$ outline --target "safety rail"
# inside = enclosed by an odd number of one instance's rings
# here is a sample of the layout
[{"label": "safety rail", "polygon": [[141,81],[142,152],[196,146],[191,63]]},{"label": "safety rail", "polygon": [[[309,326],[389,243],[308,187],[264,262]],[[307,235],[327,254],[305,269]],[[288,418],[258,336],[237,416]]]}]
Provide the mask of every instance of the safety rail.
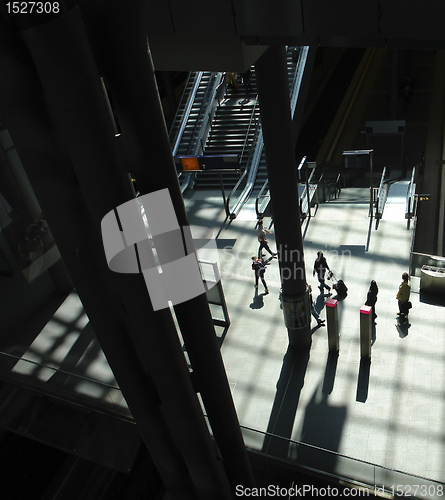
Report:
[{"label": "safety rail", "polygon": [[[305,217],[309,212],[309,204],[312,206],[313,199],[316,195],[318,187],[318,182],[314,182],[316,175],[317,167],[312,169],[312,170],[308,180],[307,186],[305,186],[303,191],[300,197],[300,213],[301,217]],[[309,203],[308,203],[307,189],[309,186]],[[340,177],[339,173],[336,183],[338,183]]]},{"label": "safety rail", "polygon": [[[253,190],[258,170],[263,152],[263,140],[261,124],[259,121],[250,152],[246,168],[241,178],[228,197],[226,203],[226,212],[231,219],[235,219],[249,197]],[[294,77],[292,82],[291,99],[291,116],[293,117],[304,71],[309,49],[309,47],[301,47],[299,57],[296,66]],[[245,180],[245,186],[234,204],[232,209],[230,204],[236,193]]]},{"label": "safety rail", "polygon": [[[182,111],[178,108],[174,121],[175,124],[178,120],[180,124],[177,130],[177,132],[175,127],[172,128],[170,134],[170,139],[172,146],[172,152],[174,157],[177,153],[186,125],[190,115],[194,100],[202,78],[204,72],[200,71],[189,75],[189,80],[193,75],[195,78],[195,82],[194,80],[193,86],[187,98],[187,101]],[[185,88],[187,88],[188,80]],[[182,116],[179,114],[182,113]]]},{"label": "safety rail", "polygon": [[248,146],[248,140],[252,124],[257,125],[256,111],[258,104],[258,96],[256,96],[255,102],[252,108],[252,110],[244,142],[239,162],[242,163],[243,158],[245,151]]},{"label": "safety rail", "polygon": [[415,197],[416,185],[415,181],[416,179],[416,168],[414,165],[412,172],[411,178],[408,189],[407,194],[406,202],[405,217],[408,221],[413,218],[414,212]]},{"label": "safety rail", "polygon": [[265,216],[266,210],[269,205],[270,201],[270,192],[268,189],[268,179],[266,179],[256,199],[255,204],[255,209],[257,218],[259,219]]},{"label": "safety rail", "polygon": [[[263,151],[263,137],[262,133],[261,122],[258,122],[255,131],[246,166],[239,180],[227,198],[226,205],[226,212],[230,217],[231,219],[235,219],[237,215],[250,195],[253,188],[257,172]],[[233,209],[230,208],[230,204],[235,194],[239,189],[243,182],[247,183],[234,205]]]},{"label": "safety rail", "polygon": [[386,165],[383,170],[378,190],[376,206],[376,211],[375,215],[376,219],[381,219],[385,205],[387,200],[390,184],[387,182],[385,182],[386,172]]},{"label": "safety rail", "polygon": [[301,46],[300,49],[298,60],[296,63],[296,71],[295,71],[292,83],[292,88],[290,98],[292,119],[295,112],[298,97],[302,80],[304,70],[309,50],[309,46]]},{"label": "safety rail", "polygon": [[[224,84],[224,74],[220,72],[218,73],[212,73],[211,77],[212,81],[207,85],[203,99],[192,133],[188,146],[186,155],[197,156],[204,154],[204,145],[210,130],[212,121],[216,110],[218,100],[218,93],[222,84]],[[181,193],[189,186],[194,174],[184,172],[178,175],[184,179],[181,183]],[[183,127],[185,128],[187,121],[184,116]],[[173,155],[177,153],[177,149],[173,148]],[[196,93],[198,89],[194,90],[194,96],[196,99]]]},{"label": "safety rail", "polygon": [[[241,425],[241,430],[248,453],[254,455],[256,461],[262,460],[266,463],[280,463],[294,471],[297,466],[301,471],[338,484],[338,489],[331,485],[331,490],[336,497],[342,486],[350,487],[360,491],[350,495],[359,497],[373,495],[389,498],[397,496],[414,499],[442,500],[445,494],[445,487],[443,482],[369,462],[306,443],[301,442],[267,432],[261,431]],[[277,456],[283,448],[292,450],[292,460],[287,452],[284,456]],[[295,492],[289,492],[289,496],[295,496]],[[276,454],[271,450],[278,450]]]},{"label": "safety rail", "polygon": [[210,130],[211,126],[217,106],[218,101],[217,96],[219,86],[224,80],[223,73],[212,73],[213,84],[207,86],[202,105],[198,115],[188,149],[187,150],[187,155],[196,155],[196,156],[204,154],[205,143]]},{"label": "safety rail", "polygon": [[133,420],[121,390],[117,385],[112,385],[69,372],[49,364],[44,364],[5,352],[0,352],[0,379],[15,384],[20,383],[20,385],[29,389],[38,391],[52,397],[76,404],[82,403],[85,407],[129,421]]}]

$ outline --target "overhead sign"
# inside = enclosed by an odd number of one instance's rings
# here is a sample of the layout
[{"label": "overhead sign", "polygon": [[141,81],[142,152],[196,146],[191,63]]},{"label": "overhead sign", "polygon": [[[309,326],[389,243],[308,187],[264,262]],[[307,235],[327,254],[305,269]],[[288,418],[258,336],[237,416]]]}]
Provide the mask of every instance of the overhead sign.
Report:
[{"label": "overhead sign", "polygon": [[179,172],[186,171],[199,171],[203,172],[208,171],[222,171],[239,170],[240,168],[238,154],[229,154],[227,155],[213,155],[191,156],[177,156],[174,158],[177,171]]}]

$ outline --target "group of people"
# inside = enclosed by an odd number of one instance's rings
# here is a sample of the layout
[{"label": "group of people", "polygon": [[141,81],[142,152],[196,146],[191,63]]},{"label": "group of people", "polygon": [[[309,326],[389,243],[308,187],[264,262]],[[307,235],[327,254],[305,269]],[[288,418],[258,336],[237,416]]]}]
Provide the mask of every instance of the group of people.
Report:
[{"label": "group of people", "polygon": [[266,256],[263,253],[263,249],[267,250],[271,256],[271,258],[277,258],[277,253],[272,251],[269,246],[266,234],[267,233],[271,235],[274,234],[263,226],[263,219],[259,219],[257,227],[257,234],[259,245],[258,254],[257,256],[253,255],[252,257],[252,269],[255,274],[255,288],[258,288],[259,279],[261,279],[263,285],[265,290],[265,294],[269,294],[269,291],[264,277],[266,269],[266,264],[262,257]]},{"label": "group of people", "polygon": [[232,92],[237,92],[239,87],[238,78],[240,76],[242,80],[245,90],[246,96],[252,89],[252,78],[250,68],[244,74],[239,75],[235,72],[228,72],[226,75],[227,80],[227,85]]},{"label": "group of people", "polygon": [[[258,288],[258,284],[260,279],[264,287],[265,294],[270,293],[265,279],[266,263],[263,258],[263,249],[270,253],[271,258],[277,258],[277,253],[272,251],[269,246],[266,233],[272,235],[273,233],[264,227],[262,218],[258,221],[257,232],[259,245],[258,254],[251,257],[252,261],[252,269],[255,274],[255,288]],[[408,273],[404,272],[402,275],[402,282],[399,287],[396,297],[398,301],[399,311],[397,314],[402,322],[407,321],[409,310],[412,306],[409,300],[411,287]],[[331,288],[325,281],[327,270],[333,276],[323,252],[319,251],[314,262],[313,272],[313,276],[317,275],[319,283],[319,289],[323,293],[325,289],[330,292]],[[371,280],[366,299],[365,305],[370,306],[374,324],[377,317],[375,310],[378,292],[378,286],[375,280]],[[312,296],[312,288],[309,284],[309,292],[312,316],[316,319],[319,326],[325,326],[325,321],[320,316],[315,307]]]}]

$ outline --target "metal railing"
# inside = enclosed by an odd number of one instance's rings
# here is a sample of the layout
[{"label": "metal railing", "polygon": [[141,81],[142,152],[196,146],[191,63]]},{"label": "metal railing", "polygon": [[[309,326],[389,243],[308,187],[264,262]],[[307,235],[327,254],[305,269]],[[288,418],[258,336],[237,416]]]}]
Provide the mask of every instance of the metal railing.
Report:
[{"label": "metal railing", "polygon": [[[254,136],[250,150],[246,168],[235,186],[232,190],[227,199],[226,206],[226,213],[229,214],[231,219],[235,219],[237,215],[250,195],[253,188],[257,172],[263,151],[263,140],[261,122],[258,122],[256,127]],[[232,200],[241,187],[243,190],[236,201],[232,209],[230,206]],[[242,187],[245,181],[245,185],[244,189]]]},{"label": "metal railing", "polygon": [[[224,82],[224,76],[222,72],[211,74],[210,80],[206,87],[202,102],[199,110],[186,152],[187,155],[202,155],[204,152],[204,147],[219,100],[218,94]],[[197,95],[202,78],[202,71],[196,79],[192,90],[187,101],[186,111],[183,115],[180,129],[172,149],[173,156],[176,155],[194,103]],[[192,178],[193,174],[184,172],[178,175],[181,179],[181,190],[183,193],[189,185]]]},{"label": "metal railing", "polygon": [[377,219],[381,219],[388,195],[389,189],[390,186],[388,182],[385,182],[386,172],[386,165],[383,170],[378,190],[376,206],[376,211],[375,216]]},{"label": "metal railing", "polygon": [[196,155],[196,156],[204,154],[205,145],[218,104],[219,106],[217,96],[220,86],[224,81],[224,77],[223,73],[212,73],[211,80],[206,89],[202,104],[198,115],[190,144],[186,154],[191,155]]},{"label": "metal railing", "polygon": [[252,110],[244,142],[239,161],[241,165],[243,159],[246,148],[250,151],[251,144],[250,146],[248,142],[248,141],[250,133],[252,126],[253,125],[257,126],[258,122],[256,115],[256,111],[258,104],[258,96],[256,96],[255,102],[252,108]]},{"label": "metal railing", "polygon": [[[311,205],[313,200],[316,195],[319,183],[315,182],[317,167],[313,168],[308,180],[309,194],[309,203],[308,205],[307,185],[305,186],[303,191],[300,197],[300,206],[301,216],[309,212],[309,204]],[[338,175],[335,187],[335,193],[337,193],[337,189],[339,189],[338,184],[341,174]]]},{"label": "metal railing", "polygon": [[405,218],[409,220],[413,217],[414,213],[415,197],[416,185],[415,181],[416,177],[416,168],[414,165],[412,172],[411,178],[407,193],[406,201]]},{"label": "metal railing", "polygon": [[[337,482],[339,486],[345,483],[349,486],[362,490],[360,497],[368,496],[367,494],[376,494],[380,497],[392,498],[398,496],[415,499],[442,500],[445,494],[445,487],[443,482],[383,466],[348,456],[316,446],[243,426],[240,426],[248,452],[254,454],[257,460],[263,458],[265,462],[278,462],[293,469],[297,467],[303,472]],[[288,450],[280,457],[280,450]]]},{"label": "metal railing", "polygon": [[193,85],[187,98],[187,102],[182,110],[179,109],[179,106],[174,121],[174,123],[178,121],[180,125],[177,129],[172,127],[170,139],[172,146],[172,152],[174,157],[177,153],[178,149],[191,112],[196,95],[203,75],[202,71],[198,72],[189,74],[189,79],[186,84],[186,89],[190,78],[194,78]]},{"label": "metal railing", "polygon": [[117,385],[113,385],[91,379],[81,375],[74,374],[49,364],[45,364],[0,351],[0,379],[46,394],[65,401],[77,404],[81,403],[86,407],[98,411],[107,413],[116,417],[131,421],[133,420],[121,390]]}]

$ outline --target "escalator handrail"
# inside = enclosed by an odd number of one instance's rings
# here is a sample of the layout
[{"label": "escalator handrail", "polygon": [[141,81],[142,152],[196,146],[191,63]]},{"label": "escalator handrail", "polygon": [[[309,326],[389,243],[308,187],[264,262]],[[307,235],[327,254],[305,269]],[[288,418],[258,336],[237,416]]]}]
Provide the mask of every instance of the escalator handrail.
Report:
[{"label": "escalator handrail", "polygon": [[258,106],[258,96],[256,96],[255,102],[254,106],[253,106],[246,134],[242,150],[240,157],[240,164],[241,164],[247,144],[249,135],[251,129],[252,123],[257,123],[256,115],[255,115],[257,104]]},{"label": "escalator handrail", "polygon": [[416,183],[415,185],[416,171],[416,166],[414,166],[412,170],[411,181],[410,179],[409,187],[407,193],[406,201],[405,216],[407,219],[412,218],[414,205],[415,189]]},{"label": "escalator handrail", "polygon": [[[246,168],[243,174],[243,178],[247,176],[246,185],[234,206],[233,210],[230,210],[230,200],[237,189],[234,188],[227,199],[227,210],[230,214],[231,219],[235,218],[250,195],[253,189],[256,176],[261,159],[264,145],[262,131],[261,122],[259,121],[256,128],[254,139],[254,148],[250,150],[249,156]],[[235,186],[239,186],[240,182]]]},{"label": "escalator handrail", "polygon": [[173,143],[172,138],[176,134],[175,130],[180,128],[181,121],[181,115],[184,113],[186,105],[182,109],[182,102],[188,99],[189,94],[188,87],[191,79],[197,75],[193,72],[188,72],[188,75],[184,85],[183,91],[178,105],[175,114],[173,121],[168,134],[170,142]]},{"label": "escalator handrail", "polygon": [[[217,98],[217,93],[220,87],[224,82],[224,74],[220,72],[216,72],[211,74],[216,76],[213,83],[214,87],[212,92],[206,103],[203,102],[202,110],[198,119],[199,120],[201,116],[205,116],[200,126],[200,130],[198,136],[195,149],[192,153],[196,155],[200,152],[204,155],[204,143],[206,139],[205,135],[209,132],[210,128],[211,127],[207,128],[208,125],[212,123],[216,110],[214,103]],[[201,151],[198,149],[201,145]],[[219,99],[218,101],[218,107],[219,105]],[[218,82],[218,77],[220,81]]]},{"label": "escalator handrail", "polygon": [[181,123],[177,136],[172,147],[173,156],[175,156],[179,147],[184,131],[186,127],[197,92],[203,75],[203,71],[201,71],[196,73],[196,77],[191,91],[188,97]]}]

